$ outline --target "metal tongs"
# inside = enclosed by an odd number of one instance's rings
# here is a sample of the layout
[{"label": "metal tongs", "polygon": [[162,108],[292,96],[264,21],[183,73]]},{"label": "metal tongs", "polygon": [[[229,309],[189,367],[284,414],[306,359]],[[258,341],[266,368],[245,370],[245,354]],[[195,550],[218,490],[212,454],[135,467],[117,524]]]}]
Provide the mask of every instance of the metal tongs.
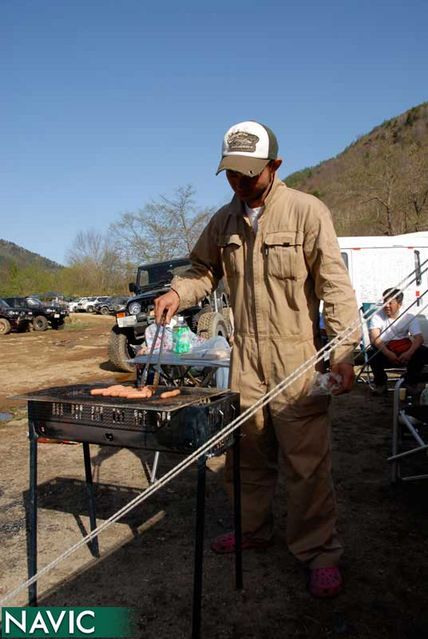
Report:
[{"label": "metal tongs", "polygon": [[165,327],[166,311],[162,314],[161,322],[157,325],[156,330],[146,363],[141,373],[139,371],[137,374],[136,386],[139,388],[146,386],[149,369],[153,362],[152,360],[155,348],[159,335],[160,329],[162,328],[161,338],[157,360],[155,366],[155,372],[153,382],[154,391],[159,384],[160,370],[160,364],[163,348],[165,336]]}]

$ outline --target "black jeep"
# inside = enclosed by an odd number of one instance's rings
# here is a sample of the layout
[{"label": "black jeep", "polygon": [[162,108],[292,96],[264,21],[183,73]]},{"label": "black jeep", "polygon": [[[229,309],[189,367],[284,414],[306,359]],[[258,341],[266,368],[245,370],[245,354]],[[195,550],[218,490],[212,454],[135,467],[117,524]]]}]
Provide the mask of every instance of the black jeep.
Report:
[{"label": "black jeep", "polygon": [[5,335],[11,332],[11,330],[15,330],[22,332],[28,329],[29,325],[33,318],[32,312],[29,310],[12,308],[5,300],[0,298],[0,335]]},{"label": "black jeep", "polygon": [[4,298],[7,303],[14,308],[19,309],[27,309],[32,311],[33,317],[32,322],[34,330],[39,331],[45,331],[50,326],[54,329],[58,329],[63,328],[65,319],[69,313],[64,307],[54,303],[43,303],[37,298],[32,296],[22,297],[8,297]]},{"label": "black jeep", "polygon": [[[154,299],[169,290],[171,281],[174,276],[187,269],[190,264],[189,258],[178,258],[167,261],[142,265],[138,268],[136,281],[129,284],[129,291],[135,295],[129,298],[124,309],[116,313],[116,324],[111,330],[108,350],[110,361],[119,369],[125,371],[132,371],[136,369],[127,361],[134,357],[143,344],[145,331],[149,323],[153,322]],[[215,293],[204,299],[198,305],[180,312],[185,318],[187,323],[192,331],[207,338],[217,335],[231,336],[232,328],[227,296],[223,286],[219,286]]]},{"label": "black jeep", "polygon": [[114,315],[117,311],[122,310],[125,306],[130,296],[110,296],[103,301],[94,304],[94,309],[95,313],[105,315]]}]

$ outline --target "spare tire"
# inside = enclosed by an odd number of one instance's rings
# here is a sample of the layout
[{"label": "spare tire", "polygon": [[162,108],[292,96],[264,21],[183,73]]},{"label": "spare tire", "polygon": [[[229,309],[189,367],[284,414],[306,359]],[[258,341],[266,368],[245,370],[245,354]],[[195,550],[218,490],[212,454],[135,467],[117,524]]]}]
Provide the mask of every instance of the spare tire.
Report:
[{"label": "spare tire", "polygon": [[135,351],[130,341],[131,335],[127,332],[122,331],[118,326],[113,326],[113,327],[110,333],[110,337],[108,347],[108,353],[111,363],[120,370],[127,372],[135,372],[135,367],[127,361],[135,356]]},{"label": "spare tire", "polygon": [[41,315],[37,315],[39,316],[34,317],[32,321],[33,327],[35,331],[43,331],[47,330],[49,325],[48,321],[45,316]]},{"label": "spare tire", "polygon": [[5,318],[0,318],[0,335],[5,335],[11,332],[11,325],[9,321]]},{"label": "spare tire", "polygon": [[197,327],[197,334],[207,339],[220,335],[224,336],[227,340],[228,336],[228,330],[225,319],[221,313],[213,312],[207,312],[209,313],[204,313],[200,316]]}]

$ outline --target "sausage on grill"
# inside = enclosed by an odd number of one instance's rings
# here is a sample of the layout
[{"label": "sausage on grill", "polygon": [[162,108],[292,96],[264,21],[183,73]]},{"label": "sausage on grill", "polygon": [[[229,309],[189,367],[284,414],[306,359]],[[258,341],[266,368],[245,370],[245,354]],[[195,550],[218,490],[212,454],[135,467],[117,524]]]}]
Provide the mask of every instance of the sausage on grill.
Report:
[{"label": "sausage on grill", "polygon": [[172,390],[168,391],[164,391],[164,392],[160,394],[160,398],[163,399],[165,399],[177,396],[180,394],[181,394],[181,390],[177,388],[177,389]]}]

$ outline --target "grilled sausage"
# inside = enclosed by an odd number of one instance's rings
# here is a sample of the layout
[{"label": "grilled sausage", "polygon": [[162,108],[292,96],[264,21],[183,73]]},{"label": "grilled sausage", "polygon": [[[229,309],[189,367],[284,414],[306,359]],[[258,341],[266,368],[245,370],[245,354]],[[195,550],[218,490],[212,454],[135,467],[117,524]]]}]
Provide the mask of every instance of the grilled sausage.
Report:
[{"label": "grilled sausage", "polygon": [[122,385],[116,385],[106,388],[102,394],[102,396],[111,397],[115,397],[119,393],[123,392],[127,388]]},{"label": "grilled sausage", "polygon": [[128,399],[149,399],[152,397],[154,390],[149,386],[145,386],[139,389],[137,388],[132,388],[128,389],[126,393],[123,396]]},{"label": "grilled sausage", "polygon": [[97,388],[90,390],[90,394],[95,396],[98,395],[104,396],[105,395],[110,394],[111,391],[115,391],[124,388],[124,386],[120,385],[113,385],[113,386],[101,388]]},{"label": "grilled sausage", "polygon": [[180,394],[181,394],[181,390],[177,388],[178,389],[176,389],[169,391],[164,391],[164,392],[160,394],[160,398],[163,399],[165,399],[177,396]]}]

